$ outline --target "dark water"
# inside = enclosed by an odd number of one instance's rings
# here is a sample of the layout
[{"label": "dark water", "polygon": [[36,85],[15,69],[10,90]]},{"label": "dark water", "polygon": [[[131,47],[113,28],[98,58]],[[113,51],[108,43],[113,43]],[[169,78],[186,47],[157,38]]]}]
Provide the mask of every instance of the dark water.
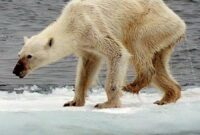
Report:
[{"label": "dark water", "polygon": [[[19,85],[36,84],[43,86],[50,86],[46,84],[67,85],[72,85],[74,84],[76,65],[76,57],[69,57],[54,64],[39,70],[25,79],[22,80],[15,77],[12,73],[13,68],[16,63],[17,59],[17,54],[23,44],[23,36],[25,35],[30,36],[36,34],[54,20],[60,13],[63,7],[66,3],[65,0],[0,0],[0,90],[11,90],[15,87],[18,87]],[[166,0],[166,3],[178,14],[187,22],[188,28],[187,41],[177,46],[176,50],[171,60],[171,66],[172,72],[176,79],[180,82],[182,86],[200,86],[200,45],[199,47],[200,39],[200,0]],[[100,75],[99,76],[102,83],[104,79],[107,72],[104,67]],[[133,76],[132,72],[129,72],[128,75],[129,80],[132,80]]]}]

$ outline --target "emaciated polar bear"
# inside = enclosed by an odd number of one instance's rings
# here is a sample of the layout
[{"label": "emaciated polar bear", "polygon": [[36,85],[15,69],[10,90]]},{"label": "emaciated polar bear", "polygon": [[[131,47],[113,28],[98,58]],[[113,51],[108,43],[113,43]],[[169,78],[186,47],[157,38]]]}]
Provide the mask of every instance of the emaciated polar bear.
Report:
[{"label": "emaciated polar bear", "polygon": [[[88,88],[95,79],[97,73],[102,59],[107,60],[108,70],[105,88],[108,100],[106,102],[98,104],[94,107],[101,108],[111,108],[120,107],[120,101],[121,89],[134,93],[138,93],[142,88],[152,84],[161,89],[164,93],[163,98],[155,103],[161,105],[177,101],[180,97],[180,86],[172,77],[169,71],[168,64],[169,58],[177,42],[184,38],[186,27],[184,21],[171,10],[167,6],[162,0],[72,0],[67,5],[58,19],[46,28],[40,33],[34,36],[29,39],[25,37],[25,45],[19,53],[19,60],[13,72],[13,73],[22,78],[29,73],[38,68],[54,62],[71,54],[75,54],[79,57],[75,89],[75,96],[73,100],[63,105],[66,106],[83,106],[85,103],[85,99]],[[131,61],[136,71],[137,76],[134,82],[123,88],[124,82],[129,61]]]}]

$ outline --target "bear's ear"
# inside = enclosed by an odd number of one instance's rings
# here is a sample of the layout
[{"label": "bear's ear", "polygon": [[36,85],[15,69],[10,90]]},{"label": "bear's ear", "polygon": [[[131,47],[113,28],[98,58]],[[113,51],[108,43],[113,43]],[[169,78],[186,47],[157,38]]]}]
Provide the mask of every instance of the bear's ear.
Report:
[{"label": "bear's ear", "polygon": [[26,36],[24,36],[24,42],[25,44],[28,40],[28,37]]},{"label": "bear's ear", "polygon": [[53,38],[50,38],[48,42],[48,46],[51,47],[52,47],[54,40]]}]

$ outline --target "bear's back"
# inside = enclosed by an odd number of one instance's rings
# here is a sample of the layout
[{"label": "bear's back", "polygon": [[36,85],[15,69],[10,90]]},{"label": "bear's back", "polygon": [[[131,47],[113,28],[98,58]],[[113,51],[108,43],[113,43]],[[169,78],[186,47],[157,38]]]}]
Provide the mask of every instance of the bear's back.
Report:
[{"label": "bear's back", "polygon": [[185,29],[185,23],[169,8],[167,6],[162,0],[72,0],[66,8],[66,12],[64,9],[64,13],[70,11],[74,11],[64,16],[72,16],[72,21],[75,25],[75,27],[69,27],[72,28],[78,28],[78,31],[83,30],[87,31],[87,29],[93,29],[98,31],[103,34],[111,33],[118,39],[125,43],[128,42],[132,42],[129,40],[134,40],[134,37],[141,40],[145,37],[152,35],[160,35],[163,33],[174,34],[176,29],[179,33],[184,33]]},{"label": "bear's back", "polygon": [[117,34],[122,33],[123,30],[127,27],[131,25],[136,25],[138,26],[134,26],[138,28],[143,26],[147,24],[148,26],[149,22],[151,22],[157,25],[161,24],[165,22],[166,27],[170,26],[172,23],[175,24],[181,23],[182,20],[169,8],[167,6],[162,0],[84,0],[80,1],[79,6],[80,12],[87,14],[93,22],[97,24],[96,26],[101,25],[106,25],[106,27],[110,29],[111,32]]}]

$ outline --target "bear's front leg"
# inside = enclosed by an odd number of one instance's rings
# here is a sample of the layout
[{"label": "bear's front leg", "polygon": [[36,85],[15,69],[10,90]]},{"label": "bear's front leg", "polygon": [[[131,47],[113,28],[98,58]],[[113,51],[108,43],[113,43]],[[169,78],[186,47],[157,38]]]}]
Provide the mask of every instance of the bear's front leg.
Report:
[{"label": "bear's front leg", "polygon": [[[96,108],[119,108],[121,105],[120,98],[122,94],[121,91],[124,81],[124,79],[126,75],[127,67],[129,59],[129,55],[118,48],[118,49],[112,51],[116,51],[114,52],[113,52],[112,56],[108,57],[108,73],[106,82],[105,87],[106,92],[108,100],[106,102],[95,105]],[[118,50],[119,50],[119,52],[115,52]]]},{"label": "bear's front leg", "polygon": [[79,58],[77,69],[77,73],[75,89],[75,96],[73,100],[64,104],[64,107],[73,106],[84,106],[85,102],[85,98],[87,94],[88,87],[90,86],[96,75],[99,68],[101,62],[101,58],[93,54],[84,53],[84,55],[83,56]]}]

